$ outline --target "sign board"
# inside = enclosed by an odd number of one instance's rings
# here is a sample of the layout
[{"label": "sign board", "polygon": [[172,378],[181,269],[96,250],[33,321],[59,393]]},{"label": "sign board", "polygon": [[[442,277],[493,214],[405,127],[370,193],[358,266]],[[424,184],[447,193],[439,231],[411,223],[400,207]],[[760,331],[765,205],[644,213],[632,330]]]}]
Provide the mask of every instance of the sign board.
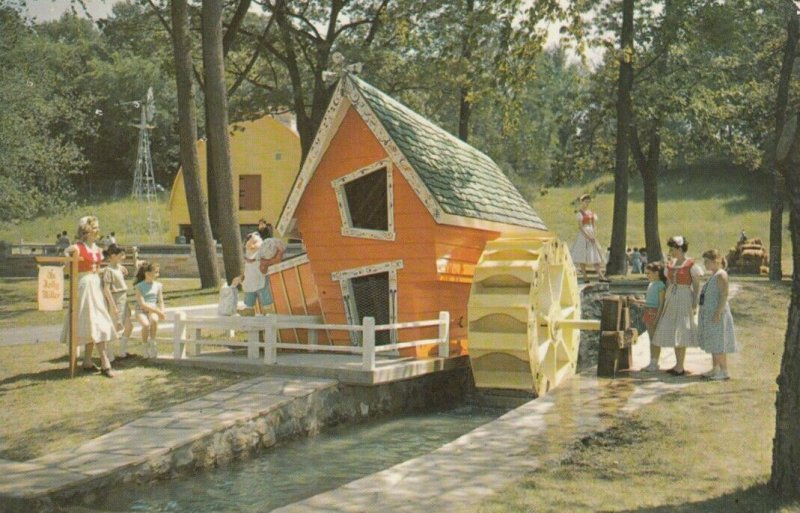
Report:
[{"label": "sign board", "polygon": [[39,266],[38,285],[38,307],[39,311],[59,311],[63,309],[64,293],[64,270],[63,266]]}]

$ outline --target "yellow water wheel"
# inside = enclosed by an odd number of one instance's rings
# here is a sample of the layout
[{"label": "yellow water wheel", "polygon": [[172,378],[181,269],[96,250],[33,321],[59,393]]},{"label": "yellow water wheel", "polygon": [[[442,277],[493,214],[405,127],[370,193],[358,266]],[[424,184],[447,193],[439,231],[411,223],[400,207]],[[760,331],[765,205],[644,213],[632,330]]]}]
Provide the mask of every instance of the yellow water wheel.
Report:
[{"label": "yellow water wheel", "polygon": [[599,329],[599,321],[581,321],[580,293],[569,250],[562,242],[546,233],[534,232],[501,237],[488,243],[476,267],[468,307],[469,324],[468,329],[469,352],[475,384],[480,388],[525,390],[541,396],[575,372],[581,329]]}]

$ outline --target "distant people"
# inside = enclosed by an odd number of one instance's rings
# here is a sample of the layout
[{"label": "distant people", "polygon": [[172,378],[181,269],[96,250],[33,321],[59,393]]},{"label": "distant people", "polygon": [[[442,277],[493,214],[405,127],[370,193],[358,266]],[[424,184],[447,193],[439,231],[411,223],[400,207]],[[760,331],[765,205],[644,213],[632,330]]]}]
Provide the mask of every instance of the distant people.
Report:
[{"label": "distant people", "polygon": [[745,231],[743,230],[741,230],[738,242],[741,243],[743,243],[747,241],[747,237]]},{"label": "distant people", "polygon": [[630,273],[631,271],[632,261],[632,257],[633,251],[631,247],[626,247],[626,268],[625,273],[626,275]]},{"label": "distant people", "polygon": [[590,195],[584,194],[579,198],[581,206],[579,210],[576,214],[576,219],[578,223],[578,233],[575,241],[571,249],[572,258],[574,263],[580,266],[584,281],[588,281],[588,277],[586,269],[587,264],[593,265],[600,281],[608,281],[602,269],[602,265],[606,263],[601,252],[601,248],[596,239],[596,229],[597,215],[588,208],[592,199]]},{"label": "distant people", "polygon": [[631,273],[636,274],[641,274],[643,269],[642,268],[642,257],[639,248],[634,247],[631,256]]},{"label": "distant people", "polygon": [[684,364],[687,347],[694,347],[698,345],[695,315],[699,305],[700,278],[703,274],[702,270],[692,259],[687,257],[688,241],[682,235],[676,235],[668,240],[667,244],[671,258],[667,266],[666,274],[667,278],[667,288],[664,307],[656,326],[653,341],[656,346],[662,347],[673,347],[676,355],[676,366],[666,372],[676,376],[686,375]]},{"label": "distant people", "polygon": [[188,242],[186,236],[182,233],[180,233],[176,239],[176,243],[179,244],[187,244]]},{"label": "distant people", "polygon": [[647,251],[645,247],[643,247],[639,250],[641,257],[642,268],[645,269],[648,263]]},{"label": "distant people", "polygon": [[118,243],[117,242],[115,235],[115,232],[110,232],[110,233],[107,237],[107,241],[108,245],[114,244]]},{"label": "distant people", "polygon": [[[112,318],[115,322],[115,328],[122,333],[119,351],[117,356],[121,359],[128,357],[127,344],[132,331],[131,313],[128,301],[128,288],[126,281],[128,274],[127,270],[122,263],[126,256],[124,250],[113,242],[104,252],[109,264],[104,270],[102,277],[104,295]],[[114,361],[113,350],[109,347],[109,360]]]},{"label": "distant people", "polygon": [[728,302],[729,290],[729,278],[725,270],[726,260],[715,248],[703,253],[704,266],[712,275],[702,288],[699,301],[698,333],[699,345],[705,351],[712,354],[712,370],[702,375],[711,380],[728,380],[727,354],[737,352],[737,342],[735,336],[733,319]]},{"label": "distant people", "polygon": [[62,252],[67,249],[70,245],[70,240],[68,236],[66,231],[63,231],[58,237],[56,244],[58,251]]},{"label": "distant people", "polygon": [[[102,253],[96,242],[99,231],[99,222],[95,216],[86,216],[79,219],[75,244],[67,247],[64,252],[68,257],[78,253],[82,258],[78,263],[78,293],[77,297],[78,311],[77,344],[85,347],[82,369],[86,371],[100,371],[102,375],[110,378],[114,376],[107,353],[106,343],[116,339],[117,335],[113,321],[105,303],[99,273],[99,266],[103,259]],[[93,363],[91,358],[95,344],[99,351],[101,365],[98,369]],[[66,342],[69,322],[68,314],[62,335],[62,341]]]},{"label": "distant people", "polygon": [[135,311],[136,317],[141,326],[142,341],[145,347],[145,358],[154,358],[158,356],[156,341],[159,322],[166,319],[166,314],[163,297],[163,287],[161,283],[155,280],[160,276],[160,269],[159,264],[145,261],[139,265],[134,284],[136,303]]},{"label": "distant people", "polygon": [[658,363],[660,352],[660,347],[654,344],[653,341],[658,320],[664,306],[666,294],[666,285],[667,279],[664,273],[664,268],[662,264],[657,262],[648,263],[645,270],[649,283],[645,299],[643,302],[644,306],[643,319],[650,341],[650,364],[641,370],[647,372],[656,372],[659,370]]}]

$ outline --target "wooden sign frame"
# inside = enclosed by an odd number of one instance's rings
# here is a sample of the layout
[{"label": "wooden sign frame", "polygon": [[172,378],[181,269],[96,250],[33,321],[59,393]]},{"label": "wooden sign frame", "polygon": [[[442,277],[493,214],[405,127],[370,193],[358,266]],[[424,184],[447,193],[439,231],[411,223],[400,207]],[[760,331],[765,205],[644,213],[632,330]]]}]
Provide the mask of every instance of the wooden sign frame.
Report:
[{"label": "wooden sign frame", "polygon": [[70,284],[69,307],[70,318],[69,325],[69,363],[70,377],[74,378],[77,366],[77,336],[78,314],[77,296],[78,290],[78,264],[82,259],[76,251],[73,256],[53,257],[36,257],[37,264],[69,264],[69,270]]}]

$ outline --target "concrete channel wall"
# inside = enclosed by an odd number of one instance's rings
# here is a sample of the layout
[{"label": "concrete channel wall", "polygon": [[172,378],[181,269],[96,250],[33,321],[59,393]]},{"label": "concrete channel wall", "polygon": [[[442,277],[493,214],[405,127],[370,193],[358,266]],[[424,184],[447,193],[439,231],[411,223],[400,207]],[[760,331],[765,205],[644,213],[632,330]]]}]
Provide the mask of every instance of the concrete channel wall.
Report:
[{"label": "concrete channel wall", "polygon": [[[149,429],[150,433],[167,432],[163,427],[171,420],[173,428],[180,422],[183,429],[195,426],[194,436],[183,435],[171,441],[166,435],[160,446],[150,449],[139,440],[130,440],[136,431],[129,431],[125,436],[130,447],[139,452],[136,456],[100,452],[103,445],[110,452],[115,442],[113,432],[87,444],[96,443],[95,464],[78,469],[79,463],[55,463],[59,456],[38,458],[44,462],[49,461],[52,469],[78,471],[82,478],[46,489],[33,489],[28,493],[0,494],[0,512],[58,512],[58,505],[66,504],[91,506],[120,484],[133,483],[141,484],[214,468],[235,460],[248,458],[279,443],[299,437],[315,435],[323,428],[340,424],[353,424],[388,415],[450,407],[464,401],[473,387],[468,366],[411,379],[373,386],[344,385],[331,380],[305,379],[294,392],[271,395],[262,393],[265,384],[273,387],[278,379],[290,384],[299,378],[275,376],[251,379],[218,392],[219,397],[233,397],[224,401],[219,408],[206,406],[207,414],[183,407],[192,403],[152,414],[119,429]],[[67,455],[77,460],[88,455],[85,447]],[[115,458],[103,470],[105,456]],[[17,465],[37,464],[37,459]],[[244,408],[251,413],[237,416]],[[208,401],[208,397],[192,402]]]}]

